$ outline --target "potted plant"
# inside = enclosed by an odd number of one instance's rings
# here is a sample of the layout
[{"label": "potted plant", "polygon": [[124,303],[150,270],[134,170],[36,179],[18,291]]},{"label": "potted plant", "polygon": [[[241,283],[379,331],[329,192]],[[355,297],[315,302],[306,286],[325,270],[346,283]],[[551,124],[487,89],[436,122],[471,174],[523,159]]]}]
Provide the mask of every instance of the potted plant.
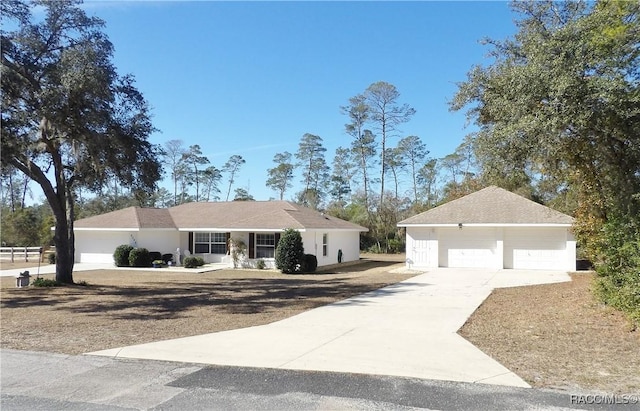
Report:
[{"label": "potted plant", "polygon": [[163,267],[164,263],[164,261],[162,260],[154,260],[152,263],[153,267],[155,268],[159,268]]}]

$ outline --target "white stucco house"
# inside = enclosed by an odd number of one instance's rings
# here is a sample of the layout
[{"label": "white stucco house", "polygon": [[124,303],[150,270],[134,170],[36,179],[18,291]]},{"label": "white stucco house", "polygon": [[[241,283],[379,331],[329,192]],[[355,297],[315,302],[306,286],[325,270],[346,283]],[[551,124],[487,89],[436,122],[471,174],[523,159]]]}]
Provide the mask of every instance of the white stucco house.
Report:
[{"label": "white stucco house", "polygon": [[407,265],[411,267],[476,267],[498,269],[553,269],[571,271],[576,270],[576,243],[571,229],[574,218],[495,186],[491,186],[434,208],[400,222],[398,227],[406,227],[406,247]]},{"label": "white stucco house", "polygon": [[368,231],[364,227],[285,201],[236,201],[232,202],[200,202],[188,203],[165,209],[132,207],[79,220],[74,223],[76,262],[113,263],[113,254],[116,247],[123,244],[146,248],[150,251],[175,254],[179,248],[181,255],[189,254],[203,257],[206,263],[231,262],[228,252],[228,240],[232,238],[244,241],[247,246],[247,257],[249,264],[261,258],[268,267],[273,267],[275,248],[283,231],[289,228],[297,229],[302,236],[305,253],[317,255],[318,267],[338,263],[339,253],[343,262],[359,260],[360,232]]}]

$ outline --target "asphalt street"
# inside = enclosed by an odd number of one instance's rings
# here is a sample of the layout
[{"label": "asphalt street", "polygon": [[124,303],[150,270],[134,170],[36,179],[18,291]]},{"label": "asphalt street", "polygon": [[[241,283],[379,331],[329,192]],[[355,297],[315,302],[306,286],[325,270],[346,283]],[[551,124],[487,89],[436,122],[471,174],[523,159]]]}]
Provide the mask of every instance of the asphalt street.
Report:
[{"label": "asphalt street", "polygon": [[[408,410],[417,409],[440,410],[554,410],[577,409],[611,409],[612,405],[590,404],[572,404],[572,395],[587,394],[492,385],[358,374],[190,364],[162,361],[67,355],[0,349],[1,391],[0,409],[4,411],[17,410],[64,410],[68,411],[129,410]],[[617,404],[614,409],[638,409],[638,405]]]}]

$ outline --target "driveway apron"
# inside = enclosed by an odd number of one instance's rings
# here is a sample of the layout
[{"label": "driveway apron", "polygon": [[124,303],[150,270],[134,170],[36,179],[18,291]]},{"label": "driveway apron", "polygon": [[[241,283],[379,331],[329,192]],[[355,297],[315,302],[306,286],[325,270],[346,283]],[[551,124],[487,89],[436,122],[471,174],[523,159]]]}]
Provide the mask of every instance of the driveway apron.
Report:
[{"label": "driveway apron", "polygon": [[526,382],[460,336],[457,331],[494,288],[568,281],[570,277],[565,272],[547,271],[465,269],[435,269],[429,272],[381,289],[308,311],[286,319],[266,325],[100,351],[88,354],[124,358],[150,359],[193,363],[303,370],[328,371],[385,375],[529,387]]}]

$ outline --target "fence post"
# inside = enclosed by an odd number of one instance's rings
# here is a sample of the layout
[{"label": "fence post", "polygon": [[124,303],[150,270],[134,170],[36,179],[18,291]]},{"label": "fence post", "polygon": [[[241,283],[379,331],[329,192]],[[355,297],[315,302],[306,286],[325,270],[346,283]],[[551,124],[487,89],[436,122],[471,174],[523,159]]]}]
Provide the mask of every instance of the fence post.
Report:
[{"label": "fence post", "polygon": [[24,247],[25,262],[28,262],[28,248],[26,247]]},{"label": "fence post", "polygon": [[15,248],[11,247],[11,262],[14,263],[14,249]]}]

